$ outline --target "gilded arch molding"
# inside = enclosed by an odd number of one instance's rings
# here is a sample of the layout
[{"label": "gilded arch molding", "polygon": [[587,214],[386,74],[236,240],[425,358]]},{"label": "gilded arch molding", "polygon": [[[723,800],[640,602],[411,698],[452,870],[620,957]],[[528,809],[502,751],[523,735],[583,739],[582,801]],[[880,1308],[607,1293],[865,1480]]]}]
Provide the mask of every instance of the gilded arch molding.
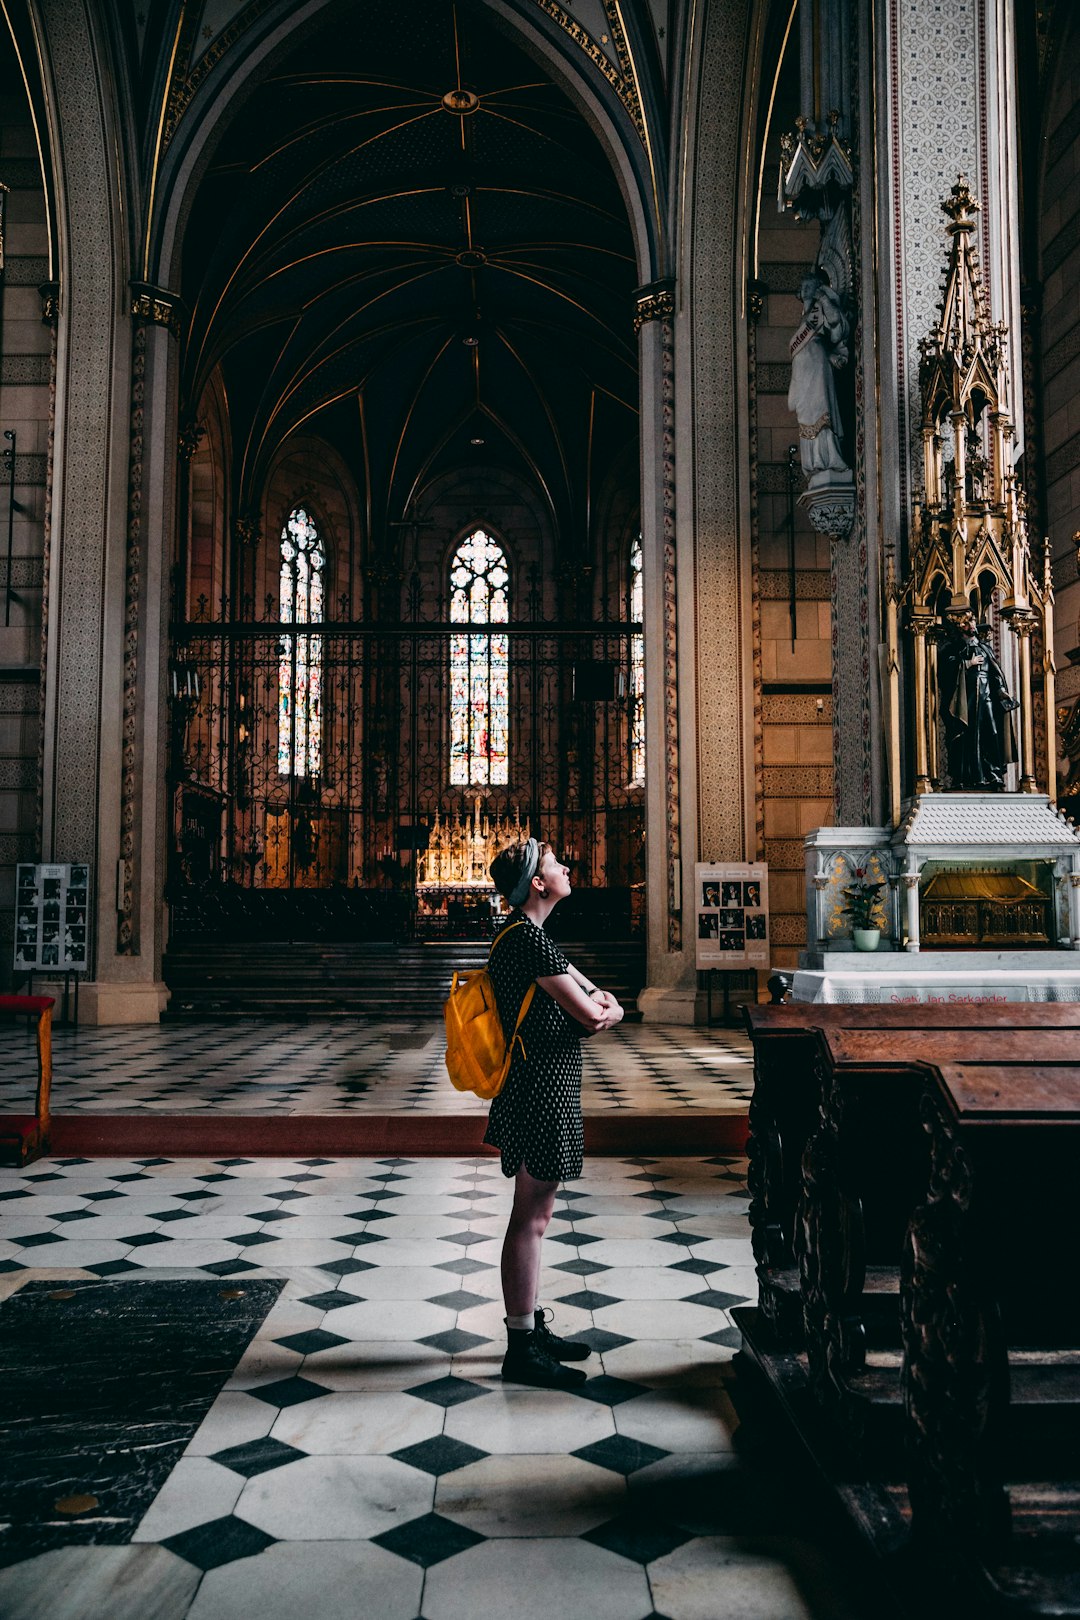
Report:
[{"label": "gilded arch molding", "polygon": [[[146,207],[139,254],[142,278],[170,286],[178,273],[182,224],[219,127],[238,91],[304,27],[329,6],[333,0],[249,0],[204,51],[195,55],[198,16],[190,0],[181,0],[162,97],[146,188]],[[490,10],[511,27],[519,42],[541,57],[555,80],[583,110],[598,135],[622,187],[637,248],[640,280],[647,283],[663,272],[666,201],[663,180],[665,133],[649,121],[645,96],[622,17],[622,0],[604,0],[616,60],[555,0],[483,0]]]}]

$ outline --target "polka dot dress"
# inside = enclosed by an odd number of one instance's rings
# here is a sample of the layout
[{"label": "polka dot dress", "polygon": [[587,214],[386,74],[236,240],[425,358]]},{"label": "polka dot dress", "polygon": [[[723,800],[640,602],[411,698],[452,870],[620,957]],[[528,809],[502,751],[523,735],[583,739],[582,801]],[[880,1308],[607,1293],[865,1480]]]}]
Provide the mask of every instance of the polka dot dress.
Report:
[{"label": "polka dot dress", "polygon": [[[484,1141],[501,1149],[503,1175],[514,1177],[522,1164],[537,1181],[558,1181],[580,1177],[583,1163],[583,1125],[580,1100],[582,1069],[579,1025],[539,986],[522,1025],[507,1080],[500,1094],[492,1102]],[[503,1028],[513,1030],[526,990],[538,978],[566,973],[570,964],[541,928],[526,917],[494,947],[488,967]]]}]

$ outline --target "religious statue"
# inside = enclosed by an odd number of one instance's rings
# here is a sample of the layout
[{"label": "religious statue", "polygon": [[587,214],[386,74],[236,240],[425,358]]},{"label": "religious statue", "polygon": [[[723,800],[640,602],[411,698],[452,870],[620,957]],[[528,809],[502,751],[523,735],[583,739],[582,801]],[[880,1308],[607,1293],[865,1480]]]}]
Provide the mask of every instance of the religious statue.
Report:
[{"label": "religious statue", "polygon": [[791,373],[787,404],[799,421],[801,465],[812,485],[838,481],[839,476],[850,478],[850,469],[840,453],[841,424],[833,373],[848,363],[849,322],[841,300],[816,270],[804,279],[799,290],[804,315],[790,343]]},{"label": "religious statue", "polygon": [[986,626],[978,626],[974,613],[967,612],[951,622],[950,631],[938,651],[939,682],[950,780],[954,790],[1002,790],[1005,784],[1005,767],[1017,757],[1011,713],[1019,707],[1018,701],[1010,696],[1004,674],[986,638]]}]

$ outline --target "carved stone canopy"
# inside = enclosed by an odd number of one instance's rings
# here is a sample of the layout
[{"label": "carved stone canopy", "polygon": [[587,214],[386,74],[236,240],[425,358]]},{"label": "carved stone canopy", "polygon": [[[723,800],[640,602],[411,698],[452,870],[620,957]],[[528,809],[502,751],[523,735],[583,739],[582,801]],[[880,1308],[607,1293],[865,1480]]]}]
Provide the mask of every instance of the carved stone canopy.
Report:
[{"label": "carved stone canopy", "polygon": [[778,206],[780,213],[791,208],[796,218],[827,220],[834,212],[837,199],[852,189],[853,177],[851,146],[837,134],[841,115],[835,109],[829,114],[827,130],[814,132],[805,116],[796,119],[796,132],[782,134]]},{"label": "carved stone canopy", "polygon": [[[944,288],[935,326],[920,344],[923,462],[922,496],[914,502],[908,569],[886,614],[891,682],[899,682],[898,606],[904,601],[914,654],[914,793],[945,785],[958,788],[939,758],[940,683],[937,645],[944,630],[969,618],[989,622],[984,635],[998,637],[1002,660],[1014,670],[1019,732],[1019,788],[1034,794],[1041,776],[1052,796],[1057,786],[1053,649],[1053,593],[1048,551],[1037,567],[1031,556],[1024,499],[1013,468],[1014,429],[1009,407],[1007,330],[992,320],[974,242],[976,202],[962,174],[942,204],[949,244]],[[892,696],[889,750],[893,783],[900,784],[899,697]],[[1040,741],[1044,758],[1036,768],[1033,681],[1041,684],[1045,723]],[[1033,656],[1032,639],[1037,628],[1041,633],[1042,648]]]}]

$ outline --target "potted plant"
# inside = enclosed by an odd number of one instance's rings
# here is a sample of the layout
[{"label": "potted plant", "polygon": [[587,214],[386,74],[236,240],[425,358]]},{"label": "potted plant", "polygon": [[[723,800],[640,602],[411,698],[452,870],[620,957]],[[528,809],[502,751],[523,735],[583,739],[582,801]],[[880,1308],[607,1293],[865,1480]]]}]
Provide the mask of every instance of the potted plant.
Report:
[{"label": "potted plant", "polygon": [[856,867],[853,874],[853,881],[842,890],[846,903],[841,909],[841,914],[850,919],[853,942],[857,950],[872,951],[878,948],[883,918],[882,905],[879,897],[886,884],[884,880],[875,881],[869,877],[865,868]]}]

